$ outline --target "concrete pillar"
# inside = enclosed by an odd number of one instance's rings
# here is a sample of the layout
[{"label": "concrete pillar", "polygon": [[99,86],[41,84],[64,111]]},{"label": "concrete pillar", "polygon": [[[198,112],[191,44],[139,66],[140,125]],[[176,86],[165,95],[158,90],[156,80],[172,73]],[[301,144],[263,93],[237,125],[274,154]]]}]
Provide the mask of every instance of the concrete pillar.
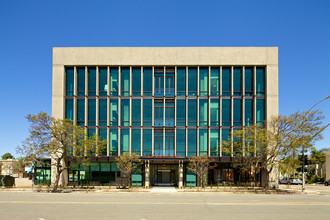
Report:
[{"label": "concrete pillar", "polygon": [[183,161],[179,161],[179,185],[178,183],[179,188],[183,188]]},{"label": "concrete pillar", "polygon": [[149,161],[146,161],[145,164],[145,187],[148,188],[150,187],[150,165]]}]

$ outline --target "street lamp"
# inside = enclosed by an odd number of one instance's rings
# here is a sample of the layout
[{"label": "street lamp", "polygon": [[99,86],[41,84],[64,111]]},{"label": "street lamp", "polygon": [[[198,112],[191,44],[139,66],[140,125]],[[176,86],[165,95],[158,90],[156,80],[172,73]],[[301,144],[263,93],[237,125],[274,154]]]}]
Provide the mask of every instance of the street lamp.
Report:
[{"label": "street lamp", "polygon": [[[305,160],[304,151],[304,147],[303,145],[302,154],[303,165],[302,168],[302,192],[304,192],[305,188]],[[312,106],[305,114],[309,113],[313,108],[325,100],[330,99],[330,95],[325,98],[321,100]],[[328,124],[322,128],[317,134],[312,137],[312,139],[317,135],[322,132],[325,128],[329,126],[330,124]]]}]

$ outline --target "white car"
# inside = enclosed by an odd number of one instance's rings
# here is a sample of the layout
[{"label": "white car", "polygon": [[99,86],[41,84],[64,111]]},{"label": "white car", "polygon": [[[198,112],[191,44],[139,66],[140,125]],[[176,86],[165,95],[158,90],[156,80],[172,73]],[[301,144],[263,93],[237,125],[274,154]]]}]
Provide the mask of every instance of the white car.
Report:
[{"label": "white car", "polygon": [[289,178],[285,177],[280,180],[279,181],[280,184],[289,184],[287,183],[294,184],[302,184],[302,180],[298,178]]}]

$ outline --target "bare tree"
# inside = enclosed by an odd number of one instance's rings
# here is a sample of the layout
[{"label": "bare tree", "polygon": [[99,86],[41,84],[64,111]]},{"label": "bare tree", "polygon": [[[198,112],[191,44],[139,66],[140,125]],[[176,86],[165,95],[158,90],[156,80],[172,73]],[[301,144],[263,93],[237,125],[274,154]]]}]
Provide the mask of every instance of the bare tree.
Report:
[{"label": "bare tree", "polygon": [[51,164],[56,170],[55,180],[53,184],[53,192],[57,191],[61,175],[65,170],[69,169],[72,163],[67,163],[66,158],[68,156],[74,156],[73,161],[77,163],[81,163],[88,166],[89,160],[87,156],[86,158],[87,153],[98,155],[103,150],[106,145],[106,141],[101,141],[98,136],[88,137],[84,128],[73,124],[72,120],[66,119],[62,120],[51,117],[46,112],[42,112],[37,115],[33,115],[29,114],[26,118],[30,122],[30,126],[29,130],[30,134],[28,138],[23,142],[22,146],[17,146],[17,153],[25,156],[24,159],[32,164],[33,162],[42,163],[42,159],[51,157]]},{"label": "bare tree", "polygon": [[264,187],[268,187],[269,181],[269,176],[273,169],[278,166],[280,160],[285,161],[285,157],[292,156],[292,152],[301,152],[311,147],[314,143],[316,141],[322,138],[321,133],[328,125],[322,126],[323,115],[318,109],[317,111],[307,112],[298,112],[285,116],[281,115],[265,122],[263,126],[254,125],[245,127],[241,130],[238,130],[231,133],[231,137],[229,141],[223,143],[224,151],[228,151],[234,155],[242,157],[242,162],[246,166],[253,165],[255,168],[260,170],[264,177],[262,184]]},{"label": "bare tree", "polygon": [[192,172],[196,174],[198,178],[199,182],[198,186],[199,185],[201,187],[205,187],[206,183],[207,175],[209,170],[214,168],[216,165],[216,164],[213,166],[210,165],[211,161],[208,157],[204,156],[198,156],[194,157],[190,157],[188,165],[187,169]]},{"label": "bare tree", "polygon": [[121,172],[123,176],[123,177],[128,178],[129,182],[129,186],[130,184],[130,180],[132,172],[139,172],[141,171],[139,168],[141,164],[141,160],[140,160],[138,155],[134,153],[130,155],[129,153],[125,153],[120,156],[116,158],[117,166],[118,168]]}]

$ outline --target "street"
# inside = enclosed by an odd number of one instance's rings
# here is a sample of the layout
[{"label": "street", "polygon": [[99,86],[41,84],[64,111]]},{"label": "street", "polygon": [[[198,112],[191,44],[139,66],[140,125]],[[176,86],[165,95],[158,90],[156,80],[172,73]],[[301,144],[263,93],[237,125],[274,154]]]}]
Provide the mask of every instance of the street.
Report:
[{"label": "street", "polygon": [[0,219],[36,219],[40,220],[59,219],[134,219],[142,220],[157,219],[273,219],[330,219],[330,194],[326,193],[322,194],[275,195],[273,194],[246,194],[220,193],[200,193],[196,192],[190,193],[144,193],[140,192],[92,193],[81,192],[79,193],[48,193],[26,192],[0,192]]}]

